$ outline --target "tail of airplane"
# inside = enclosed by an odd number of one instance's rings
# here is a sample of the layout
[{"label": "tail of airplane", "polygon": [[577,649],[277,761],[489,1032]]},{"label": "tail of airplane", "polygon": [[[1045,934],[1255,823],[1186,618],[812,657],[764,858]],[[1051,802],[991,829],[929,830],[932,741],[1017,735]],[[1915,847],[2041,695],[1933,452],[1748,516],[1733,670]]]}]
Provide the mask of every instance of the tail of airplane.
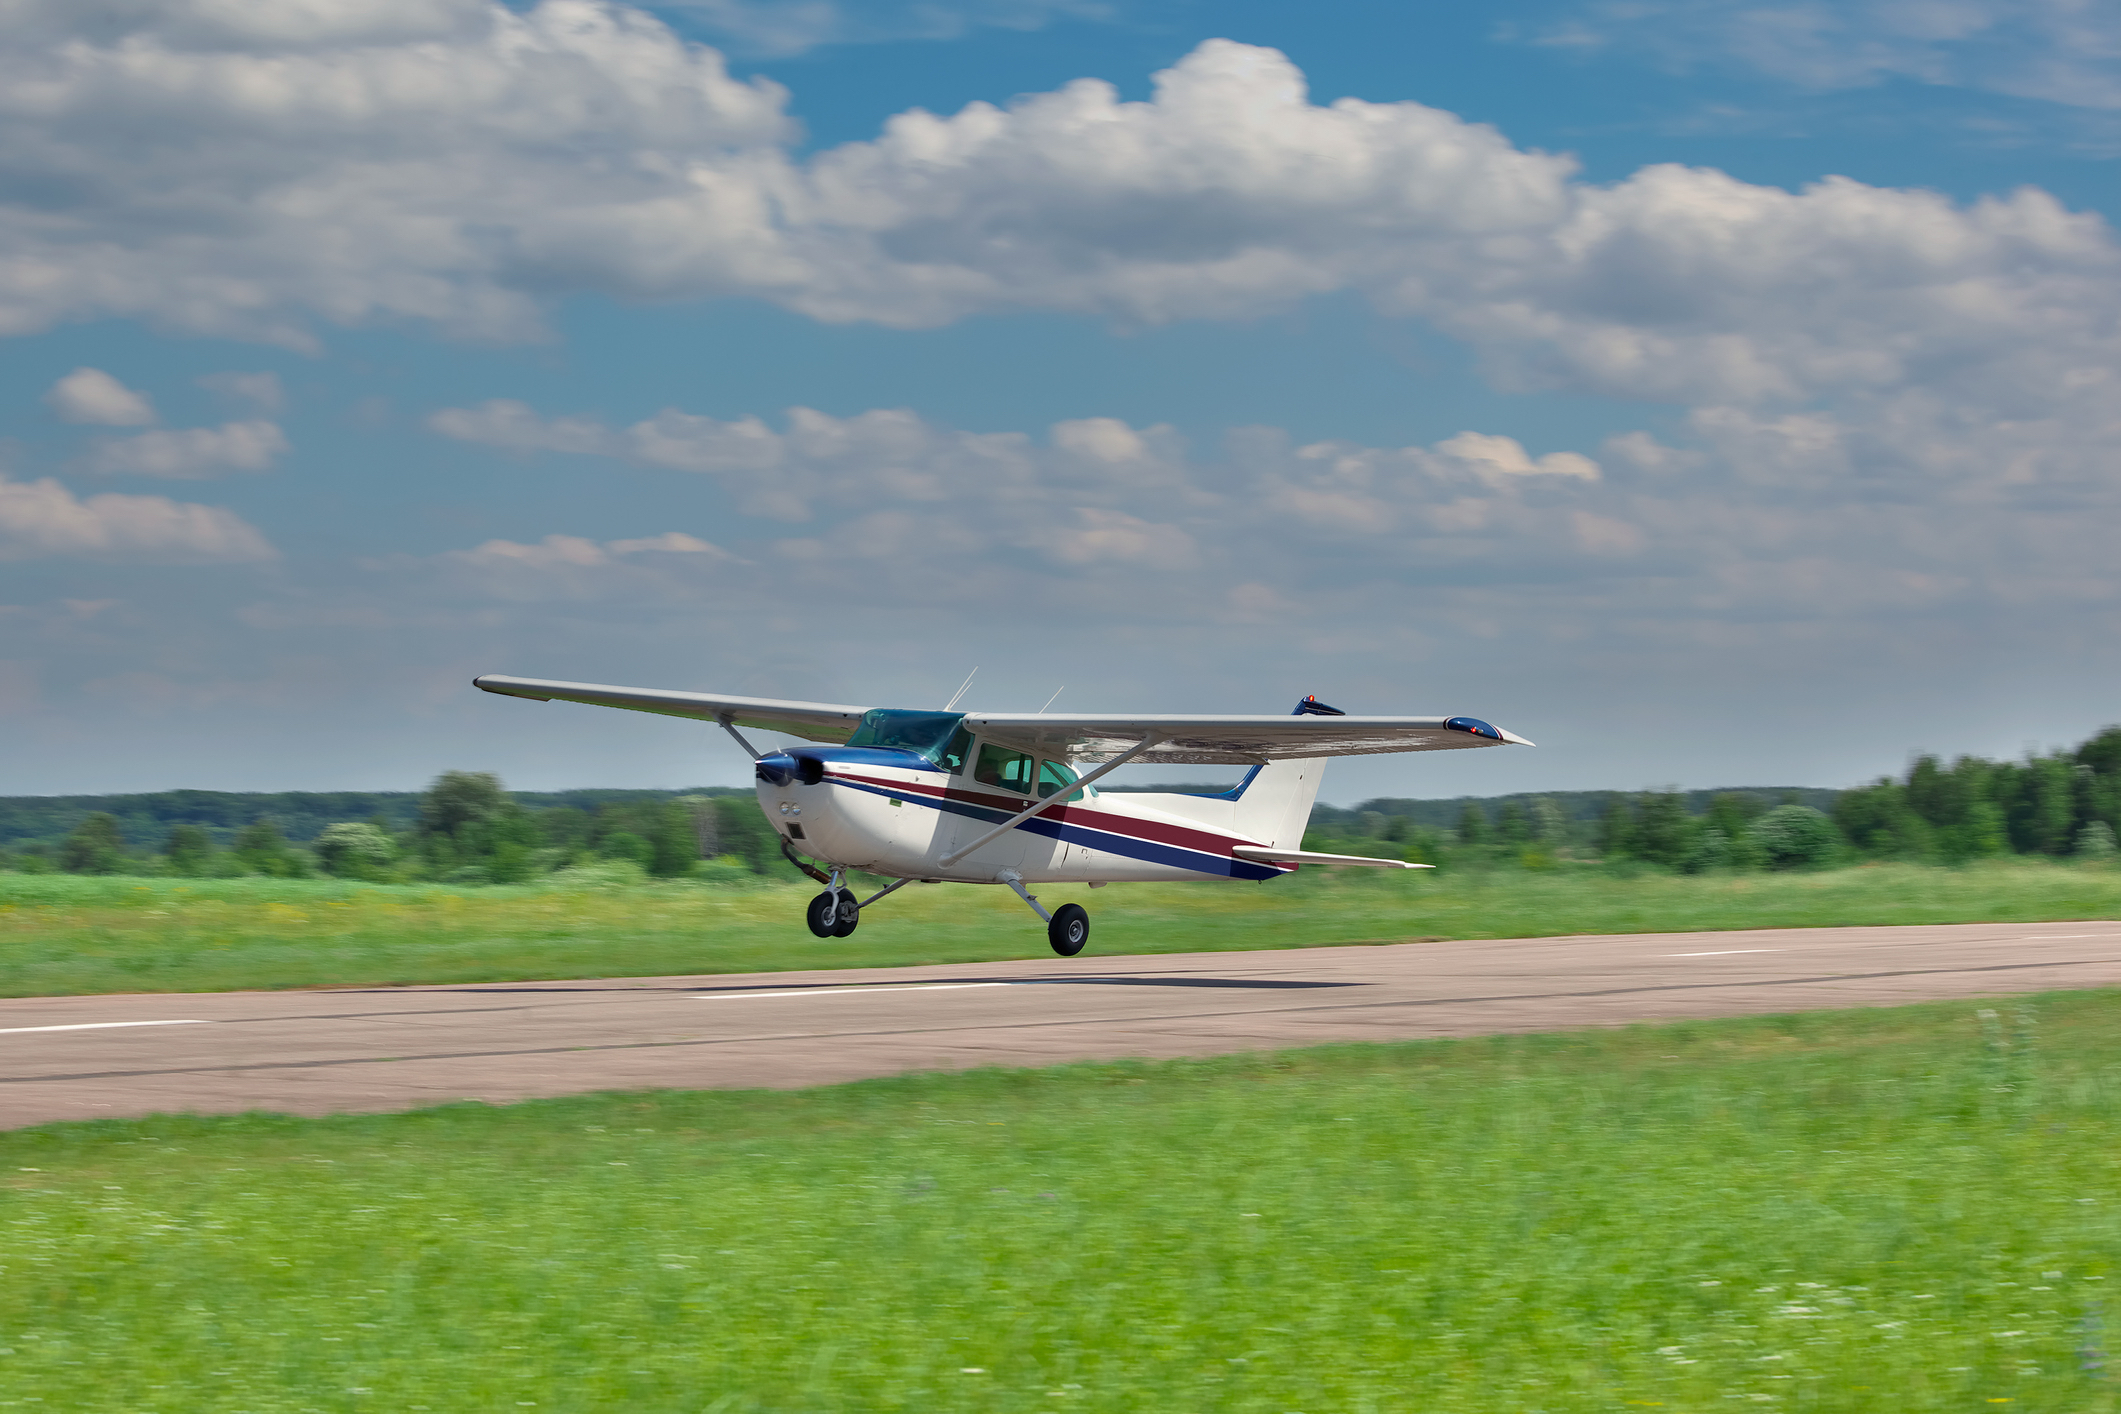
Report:
[{"label": "tail of airplane", "polygon": [[1327,758],[1275,761],[1253,769],[1235,803],[1234,830],[1274,849],[1299,849],[1321,782]]},{"label": "tail of airplane", "polygon": [[[1235,827],[1241,832],[1262,840],[1269,849],[1300,849],[1328,757],[1271,762],[1252,771],[1238,791]],[[1345,716],[1344,712],[1308,694],[1297,703],[1292,715]]]}]

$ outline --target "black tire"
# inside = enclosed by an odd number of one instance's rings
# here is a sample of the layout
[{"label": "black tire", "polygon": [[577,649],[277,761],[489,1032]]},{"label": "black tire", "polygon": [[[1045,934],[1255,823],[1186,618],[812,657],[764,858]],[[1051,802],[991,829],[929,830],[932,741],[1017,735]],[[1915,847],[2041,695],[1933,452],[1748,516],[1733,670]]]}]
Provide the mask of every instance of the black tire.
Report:
[{"label": "black tire", "polygon": [[814,897],[806,907],[805,918],[810,931],[817,937],[826,938],[834,936],[837,922],[838,901],[833,891],[827,890]]},{"label": "black tire", "polygon": [[1087,944],[1090,926],[1087,911],[1079,905],[1070,903],[1062,906],[1054,912],[1048,927],[1049,941],[1052,948],[1058,955],[1071,957],[1080,953]]},{"label": "black tire", "polygon": [[842,889],[840,893],[832,935],[839,938],[849,937],[856,929],[859,922],[858,902],[853,892]]}]

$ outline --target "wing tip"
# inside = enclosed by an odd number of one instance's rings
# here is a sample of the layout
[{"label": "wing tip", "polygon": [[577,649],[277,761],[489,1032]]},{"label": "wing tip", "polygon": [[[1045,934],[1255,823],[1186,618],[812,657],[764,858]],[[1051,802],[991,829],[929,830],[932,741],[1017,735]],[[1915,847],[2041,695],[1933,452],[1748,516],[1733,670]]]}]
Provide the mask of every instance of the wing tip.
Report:
[{"label": "wing tip", "polygon": [[550,697],[515,689],[512,684],[517,681],[505,675],[483,674],[472,679],[472,685],[481,690],[498,695],[510,695],[528,700],[551,701]]}]

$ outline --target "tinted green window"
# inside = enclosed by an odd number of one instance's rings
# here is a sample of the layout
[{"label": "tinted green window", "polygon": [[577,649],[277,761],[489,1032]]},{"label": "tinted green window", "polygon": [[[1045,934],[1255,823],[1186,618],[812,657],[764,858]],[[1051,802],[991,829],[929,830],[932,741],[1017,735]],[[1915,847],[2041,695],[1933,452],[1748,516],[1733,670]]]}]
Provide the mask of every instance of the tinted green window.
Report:
[{"label": "tinted green window", "polygon": [[1033,759],[1030,755],[989,744],[981,746],[974,772],[974,779],[983,784],[1022,793],[1030,793]]},{"label": "tinted green window", "polygon": [[936,759],[936,764],[952,774],[962,773],[973,739],[969,731],[959,727]]},{"label": "tinted green window", "polygon": [[[1061,762],[1043,759],[1040,764],[1037,795],[1043,799],[1073,784],[1078,778],[1071,768]],[[1082,800],[1085,791],[1075,791],[1066,798],[1071,802]],[[1096,787],[1089,787],[1089,791],[1094,794]]]}]

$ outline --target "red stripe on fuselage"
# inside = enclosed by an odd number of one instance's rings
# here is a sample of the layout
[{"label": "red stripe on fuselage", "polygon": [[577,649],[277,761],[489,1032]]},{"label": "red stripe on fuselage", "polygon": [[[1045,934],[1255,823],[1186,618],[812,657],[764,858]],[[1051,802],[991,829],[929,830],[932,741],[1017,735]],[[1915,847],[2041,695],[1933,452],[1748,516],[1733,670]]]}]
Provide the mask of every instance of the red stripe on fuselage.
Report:
[{"label": "red stripe on fuselage", "polygon": [[[1255,843],[1240,837],[1184,827],[1091,809],[1080,805],[1061,805],[1048,808],[1038,817],[1233,859],[1235,845]],[[1018,797],[996,795],[959,788],[937,787],[915,782],[889,780],[827,770],[828,778],[839,778],[858,783],[995,809],[1014,815],[1026,808],[1030,802]]]}]

